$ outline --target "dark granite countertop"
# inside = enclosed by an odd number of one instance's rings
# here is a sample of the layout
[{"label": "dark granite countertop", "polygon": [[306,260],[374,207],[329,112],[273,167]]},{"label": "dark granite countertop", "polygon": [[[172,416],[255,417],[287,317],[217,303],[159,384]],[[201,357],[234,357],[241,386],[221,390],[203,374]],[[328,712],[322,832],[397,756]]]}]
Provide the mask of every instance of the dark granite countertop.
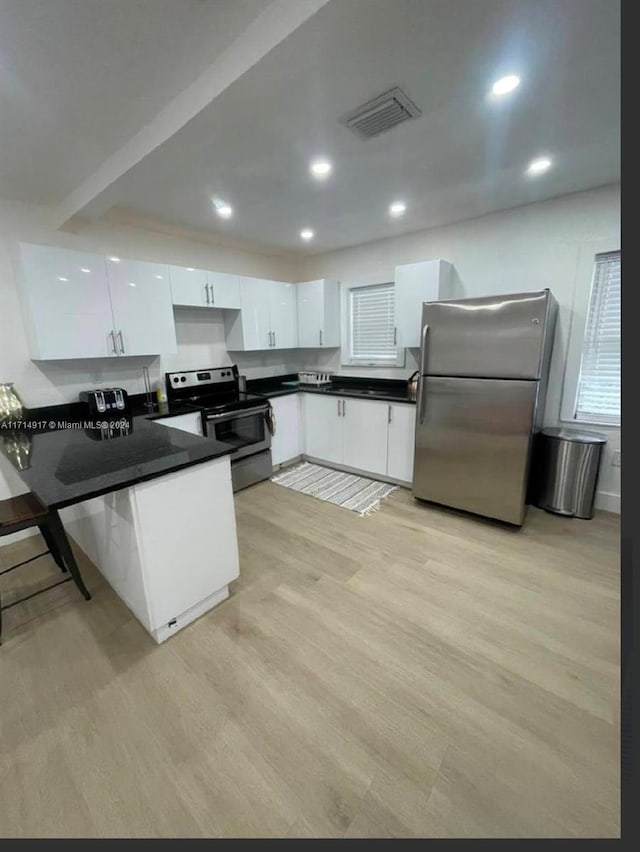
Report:
[{"label": "dark granite countertop", "polygon": [[[127,421],[128,432],[103,440],[98,429],[84,429],[81,419],[68,428],[48,429],[44,418],[36,420],[37,428],[0,429],[0,449],[12,464],[25,484],[46,507],[60,508],[117,490],[231,453],[233,449],[230,445],[208,438],[199,436],[155,422],[162,412],[150,416],[134,416]],[[35,420],[37,413],[46,409],[31,409],[26,415]]]},{"label": "dark granite countertop", "polygon": [[407,385],[406,380],[388,379],[371,379],[343,376],[335,376],[330,386],[318,387],[304,385],[300,386],[292,386],[288,383],[297,381],[297,373],[263,379],[249,380],[247,384],[247,391],[269,397],[276,397],[301,392],[355,398],[359,398],[411,404],[415,404],[415,400],[408,398]]}]

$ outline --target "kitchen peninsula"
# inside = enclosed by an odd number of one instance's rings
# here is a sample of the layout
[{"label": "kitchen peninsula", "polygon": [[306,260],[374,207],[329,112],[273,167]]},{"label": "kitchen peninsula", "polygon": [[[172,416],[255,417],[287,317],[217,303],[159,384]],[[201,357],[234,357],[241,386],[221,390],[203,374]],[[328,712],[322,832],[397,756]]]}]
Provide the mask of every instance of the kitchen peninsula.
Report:
[{"label": "kitchen peninsula", "polygon": [[[67,428],[22,428],[0,431],[0,447],[26,486],[48,508],[59,510],[66,529],[157,643],[163,641],[229,596],[228,584],[239,575],[239,563],[228,444],[172,427],[172,416],[160,419],[139,416],[126,419],[126,426],[106,440],[100,431],[72,421]],[[29,416],[39,422],[36,408]]]}]

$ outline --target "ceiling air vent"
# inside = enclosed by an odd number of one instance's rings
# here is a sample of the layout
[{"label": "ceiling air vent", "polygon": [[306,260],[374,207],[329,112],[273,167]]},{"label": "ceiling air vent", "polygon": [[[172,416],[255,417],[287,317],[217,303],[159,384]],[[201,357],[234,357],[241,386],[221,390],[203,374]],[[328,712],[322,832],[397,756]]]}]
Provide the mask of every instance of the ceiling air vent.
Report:
[{"label": "ceiling air vent", "polygon": [[343,116],[339,119],[340,123],[350,129],[361,138],[373,138],[407,120],[419,117],[422,113],[401,88],[395,87]]}]

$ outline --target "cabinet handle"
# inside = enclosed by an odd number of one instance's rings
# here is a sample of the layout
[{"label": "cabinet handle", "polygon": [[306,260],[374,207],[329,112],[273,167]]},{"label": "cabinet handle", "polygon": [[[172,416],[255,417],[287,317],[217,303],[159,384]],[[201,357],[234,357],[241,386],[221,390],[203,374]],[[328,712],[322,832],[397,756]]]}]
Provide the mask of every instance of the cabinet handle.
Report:
[{"label": "cabinet handle", "polygon": [[392,408],[390,404],[388,407],[388,424],[391,424],[392,422]]},{"label": "cabinet handle", "polygon": [[276,333],[274,330],[273,335],[273,345],[275,348],[276,344]]},{"label": "cabinet handle", "polygon": [[342,414],[343,418],[345,416],[346,402],[345,400],[342,400]]},{"label": "cabinet handle", "polygon": [[322,346],[323,344],[323,332],[320,328],[319,333],[319,345]]},{"label": "cabinet handle", "polygon": [[341,416],[341,404],[340,406],[341,400],[338,400],[337,402],[338,416]]},{"label": "cabinet handle", "polygon": [[209,287],[208,283],[206,284],[205,284],[206,304],[208,305],[210,304],[209,293]]},{"label": "cabinet handle", "polygon": [[214,296],[214,289],[212,284],[209,285],[210,289],[211,300],[211,304],[213,307],[215,303]]},{"label": "cabinet handle", "polygon": [[125,354],[125,348],[123,338],[123,334],[121,330],[119,330],[118,333],[119,341],[120,339],[121,354]]},{"label": "cabinet handle", "polygon": [[115,337],[115,333],[112,329],[108,336],[112,337],[111,338],[112,348],[112,354],[117,355],[118,355],[118,351],[116,346]]},{"label": "cabinet handle", "polygon": [[397,327],[394,326],[393,343],[394,346],[398,345],[397,344]]}]

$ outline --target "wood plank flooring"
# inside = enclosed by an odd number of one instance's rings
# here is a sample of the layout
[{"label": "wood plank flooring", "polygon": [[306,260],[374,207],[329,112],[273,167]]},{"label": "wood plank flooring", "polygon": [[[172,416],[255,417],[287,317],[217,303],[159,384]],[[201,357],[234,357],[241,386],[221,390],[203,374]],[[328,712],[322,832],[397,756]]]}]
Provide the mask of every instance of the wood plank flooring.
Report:
[{"label": "wood plank flooring", "polygon": [[[157,647],[85,558],[81,565],[94,599],[86,604],[71,584],[5,613],[4,643],[0,649],[0,836],[597,837],[619,836],[619,581],[617,516],[601,513],[591,522],[560,518],[532,508],[521,532],[416,503],[407,491],[396,492],[368,519],[267,482],[236,495],[242,573],[228,601],[162,645]],[[1,579],[4,598],[57,572],[49,558]],[[0,568],[38,551],[38,537],[0,548]]]}]

